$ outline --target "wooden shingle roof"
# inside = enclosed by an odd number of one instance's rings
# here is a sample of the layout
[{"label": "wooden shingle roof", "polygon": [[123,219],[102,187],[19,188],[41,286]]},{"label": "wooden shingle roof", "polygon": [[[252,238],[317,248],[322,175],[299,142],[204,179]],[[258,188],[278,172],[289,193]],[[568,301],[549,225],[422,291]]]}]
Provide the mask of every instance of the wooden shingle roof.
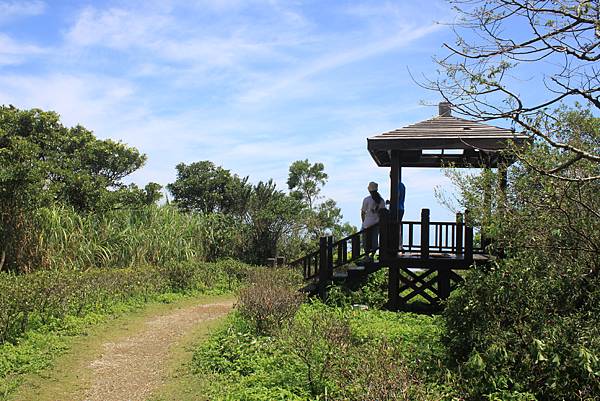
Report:
[{"label": "wooden shingle roof", "polygon": [[440,115],[430,119],[368,138],[368,149],[376,163],[380,166],[391,166],[390,151],[400,151],[402,167],[440,167],[451,163],[458,167],[479,167],[485,165],[489,167],[495,167],[500,157],[499,151],[508,148],[511,143],[521,144],[529,140],[527,135],[515,133],[511,130],[451,116],[448,104],[440,104]]}]

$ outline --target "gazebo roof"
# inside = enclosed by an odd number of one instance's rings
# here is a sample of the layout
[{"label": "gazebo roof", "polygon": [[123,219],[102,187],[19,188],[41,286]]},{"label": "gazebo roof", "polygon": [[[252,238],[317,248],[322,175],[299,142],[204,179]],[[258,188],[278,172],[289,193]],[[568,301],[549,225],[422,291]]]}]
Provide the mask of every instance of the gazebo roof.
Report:
[{"label": "gazebo roof", "polygon": [[496,167],[501,157],[499,151],[508,148],[511,142],[520,145],[529,140],[527,135],[515,133],[511,130],[451,116],[450,103],[439,103],[440,115],[430,119],[398,129],[380,134],[367,139],[369,152],[377,164],[383,168],[391,165],[391,151],[398,151],[402,167],[440,167],[451,164],[457,167]]}]

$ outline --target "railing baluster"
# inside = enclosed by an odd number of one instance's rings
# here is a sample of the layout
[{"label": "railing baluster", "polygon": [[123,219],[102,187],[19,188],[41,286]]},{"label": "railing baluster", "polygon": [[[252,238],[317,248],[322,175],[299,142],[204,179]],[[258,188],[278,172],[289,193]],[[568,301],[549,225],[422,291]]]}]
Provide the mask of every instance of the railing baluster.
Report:
[{"label": "railing baluster", "polygon": [[462,213],[457,213],[456,216],[456,251],[455,251],[457,255],[462,255],[463,253],[463,217]]},{"label": "railing baluster", "polygon": [[448,244],[448,237],[450,226],[451,225],[445,224],[445,234],[444,247],[447,251],[449,247],[450,248]]},{"label": "railing baluster", "polygon": [[429,222],[430,224],[429,217],[429,209],[422,209],[421,214],[421,259],[429,259],[429,239],[430,229]]},{"label": "railing baluster", "polygon": [[409,223],[409,242],[408,247],[409,251],[412,251],[413,249],[413,243],[414,245],[413,239],[414,229],[414,225],[413,223]]},{"label": "railing baluster", "polygon": [[360,234],[352,237],[351,241],[352,251],[351,249],[352,260],[358,259],[360,256]]}]

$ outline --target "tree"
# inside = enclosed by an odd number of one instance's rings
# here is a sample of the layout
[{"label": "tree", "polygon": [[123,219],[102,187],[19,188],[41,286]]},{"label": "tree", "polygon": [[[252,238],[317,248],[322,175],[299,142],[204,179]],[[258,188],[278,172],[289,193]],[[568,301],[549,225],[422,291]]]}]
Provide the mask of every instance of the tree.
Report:
[{"label": "tree", "polygon": [[507,156],[519,159],[508,171],[509,185],[493,187],[492,202],[484,202],[484,194],[499,178],[497,172],[488,170],[477,176],[450,174],[460,191],[461,206],[471,209],[473,218],[493,241],[490,250],[503,249],[506,257],[486,269],[472,269],[461,289],[450,298],[445,313],[448,349],[459,366],[465,393],[472,399],[511,399],[533,397],[540,400],[595,399],[599,393],[600,357],[599,327],[600,241],[600,193],[598,184],[600,177],[600,75],[597,70],[600,59],[600,3],[594,1],[555,0],[451,0],[459,14],[455,44],[446,46],[450,53],[436,60],[441,68],[441,78],[427,83],[427,87],[439,91],[458,113],[481,120],[508,119],[514,127],[533,137],[530,146],[508,150]]},{"label": "tree", "polygon": [[10,106],[0,106],[0,158],[2,171],[0,184],[4,203],[20,202],[21,207],[34,207],[51,202],[58,202],[69,205],[80,211],[87,211],[111,208],[120,191],[126,191],[128,187],[120,181],[145,163],[146,157],[136,149],[111,140],[98,140],[92,132],[81,126],[70,128],[64,127],[60,122],[58,114],[35,109],[22,111]]},{"label": "tree", "polygon": [[302,211],[301,226],[297,231],[297,235],[301,237],[308,235],[308,241],[304,240],[306,247],[312,247],[315,240],[327,233],[333,234],[339,236],[345,236],[356,230],[354,227],[347,223],[342,226],[342,220],[343,216],[341,210],[333,199],[327,199],[317,204],[322,187],[326,184],[328,176],[324,170],[324,166],[321,162],[312,164],[306,159],[293,162],[290,166],[287,184],[290,191],[290,195],[301,202],[305,206]]},{"label": "tree", "polygon": [[167,189],[171,192],[178,207],[186,211],[198,211],[204,213],[223,212],[243,215],[246,211],[252,189],[247,177],[242,178],[219,166],[215,166],[212,162],[206,160],[189,164],[180,163],[176,166],[177,172],[177,178],[175,182],[167,185]]},{"label": "tree", "polygon": [[322,186],[326,183],[328,176],[324,171],[324,165],[320,163],[311,164],[308,159],[295,161],[289,166],[289,173],[287,183],[291,196],[306,203],[311,210],[314,206],[314,203],[318,198]]},{"label": "tree", "polygon": [[296,223],[303,206],[298,200],[276,189],[275,183],[270,180],[266,182],[259,182],[253,189],[248,210],[248,222],[250,226],[250,236],[249,240],[251,253],[249,263],[264,264],[268,258],[278,256],[278,246],[283,234],[290,231]]},{"label": "tree", "polygon": [[[527,164],[518,163],[509,171],[510,183],[504,191],[493,194],[498,201],[492,204],[492,211],[486,210],[483,194],[489,183],[498,180],[498,174],[492,171],[476,176],[467,176],[454,172],[449,174],[460,191],[461,208],[468,208],[476,221],[485,222],[483,229],[494,238],[493,248],[503,248],[507,257],[487,269],[473,269],[459,292],[452,295],[445,313],[448,332],[446,341],[452,358],[459,363],[465,391],[474,399],[487,399],[491,392],[506,391],[494,399],[515,399],[509,392],[530,392],[539,400],[595,399],[600,392],[600,292],[600,192],[596,181],[568,181],[542,174]],[[562,123],[554,129],[573,133],[586,132],[600,139],[600,118],[594,117],[586,110],[565,110],[554,117]],[[537,142],[523,154],[538,165],[558,164],[564,157],[561,151],[544,142]],[[590,161],[582,161],[568,168],[582,170],[567,173],[590,176],[598,173],[598,165]]]},{"label": "tree", "polygon": [[135,186],[128,186],[122,183],[122,179],[143,165],[147,157],[136,149],[115,141],[97,139],[92,132],[81,126],[69,128],[62,125],[58,114],[37,109],[20,110],[12,106],[0,106],[0,269],[7,267],[12,270],[19,268],[26,269],[37,264],[39,255],[35,242],[37,231],[35,213],[39,208],[57,204],[69,206],[80,212],[101,211],[118,207],[136,207],[144,197],[151,196],[155,200],[156,194],[144,194]]},{"label": "tree", "polygon": [[[584,160],[600,164],[600,151],[554,130],[558,122],[553,111],[565,104],[583,103],[596,112],[600,111],[600,76],[598,65],[600,58],[600,3],[596,1],[570,0],[449,0],[458,12],[460,18],[455,26],[456,38],[454,45],[446,44],[449,54],[437,59],[443,75],[439,79],[427,82],[425,86],[438,91],[447,101],[451,102],[458,113],[482,120],[507,119],[537,140],[541,140],[558,149],[565,156],[555,159],[552,165],[541,165],[519,153],[518,157],[540,173],[569,181],[598,180],[600,176],[591,171],[592,175],[583,176],[569,174],[569,167]],[[523,80],[533,81],[527,89],[522,89]]]}]

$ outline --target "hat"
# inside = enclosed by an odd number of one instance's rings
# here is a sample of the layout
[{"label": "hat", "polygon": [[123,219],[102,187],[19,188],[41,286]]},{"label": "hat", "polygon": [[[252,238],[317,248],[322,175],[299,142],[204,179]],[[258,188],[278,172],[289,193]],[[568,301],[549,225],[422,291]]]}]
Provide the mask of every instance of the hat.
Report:
[{"label": "hat", "polygon": [[378,184],[375,182],[370,182],[368,185],[368,191],[370,192],[379,190],[378,189]]}]

